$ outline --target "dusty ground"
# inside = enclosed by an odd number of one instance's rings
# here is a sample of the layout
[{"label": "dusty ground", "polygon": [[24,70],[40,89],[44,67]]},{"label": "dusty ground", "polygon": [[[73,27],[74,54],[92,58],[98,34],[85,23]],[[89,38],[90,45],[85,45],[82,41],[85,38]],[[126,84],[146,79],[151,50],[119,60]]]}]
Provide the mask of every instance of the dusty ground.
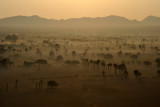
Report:
[{"label": "dusty ground", "polygon": [[[125,79],[119,76],[107,75],[104,79],[101,74],[96,72],[85,72],[87,73],[77,71],[75,76],[72,71],[66,73],[62,71],[58,73],[47,71],[49,72],[40,71],[39,73],[35,72],[23,72],[9,71],[7,72],[1,72],[0,78],[1,82],[0,103],[2,107],[159,107],[160,103],[159,101],[160,97],[160,77],[150,78],[131,78]],[[58,82],[59,86],[54,89],[47,88],[47,80],[54,80]],[[43,80],[43,86],[40,90],[35,88],[35,83],[41,79]],[[15,89],[15,81],[18,77],[18,90]],[[9,89],[7,93],[6,89],[6,82],[10,83],[9,84]]]}]

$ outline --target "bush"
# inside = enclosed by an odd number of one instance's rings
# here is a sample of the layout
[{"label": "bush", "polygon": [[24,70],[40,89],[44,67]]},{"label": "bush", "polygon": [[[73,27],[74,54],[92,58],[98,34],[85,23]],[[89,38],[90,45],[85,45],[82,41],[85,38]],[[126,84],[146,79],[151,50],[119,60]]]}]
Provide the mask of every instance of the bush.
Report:
[{"label": "bush", "polygon": [[59,84],[55,81],[53,80],[49,80],[51,81],[48,81],[47,86],[53,88],[53,87],[57,87],[58,85]]}]

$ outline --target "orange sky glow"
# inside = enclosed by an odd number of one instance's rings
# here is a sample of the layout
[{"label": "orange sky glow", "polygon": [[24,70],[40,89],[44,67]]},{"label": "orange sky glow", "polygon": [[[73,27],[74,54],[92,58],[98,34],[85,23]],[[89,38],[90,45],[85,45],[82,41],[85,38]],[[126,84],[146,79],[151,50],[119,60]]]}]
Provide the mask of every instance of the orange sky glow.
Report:
[{"label": "orange sky glow", "polygon": [[48,18],[59,19],[64,19],[82,17],[102,17],[112,15],[124,16],[130,19],[136,19],[141,20],[147,16],[151,15],[160,16],[160,8],[159,3],[160,5],[160,0],[0,0],[0,18],[12,16],[21,15],[31,16],[32,15],[38,15],[42,17]]}]

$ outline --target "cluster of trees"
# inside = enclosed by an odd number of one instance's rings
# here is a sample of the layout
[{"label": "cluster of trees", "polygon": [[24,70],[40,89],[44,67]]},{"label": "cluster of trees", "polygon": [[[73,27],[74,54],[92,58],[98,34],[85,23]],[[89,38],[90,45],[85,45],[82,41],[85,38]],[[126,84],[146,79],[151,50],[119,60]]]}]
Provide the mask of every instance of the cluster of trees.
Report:
[{"label": "cluster of trees", "polygon": [[14,33],[13,35],[8,35],[4,38],[7,40],[12,42],[16,42],[18,39],[18,35],[17,37]]},{"label": "cluster of trees", "polygon": [[4,58],[0,59],[0,66],[2,67],[6,67],[13,64],[13,62],[8,58]]},{"label": "cluster of trees", "polygon": [[4,53],[8,51],[6,50],[4,45],[0,45],[0,55],[6,54]]}]

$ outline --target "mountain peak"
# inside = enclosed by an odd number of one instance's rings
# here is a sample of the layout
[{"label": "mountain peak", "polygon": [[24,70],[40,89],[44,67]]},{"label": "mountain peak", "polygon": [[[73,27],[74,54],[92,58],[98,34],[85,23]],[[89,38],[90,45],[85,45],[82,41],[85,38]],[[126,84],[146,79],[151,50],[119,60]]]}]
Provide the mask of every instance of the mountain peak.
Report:
[{"label": "mountain peak", "polygon": [[142,21],[160,21],[160,17],[152,16],[152,15],[147,17]]},{"label": "mountain peak", "polygon": [[29,17],[34,17],[38,18],[41,17],[37,15],[33,15]]},{"label": "mountain peak", "polygon": [[47,18],[43,18],[37,15],[33,15],[28,18],[39,19],[45,19]]}]

